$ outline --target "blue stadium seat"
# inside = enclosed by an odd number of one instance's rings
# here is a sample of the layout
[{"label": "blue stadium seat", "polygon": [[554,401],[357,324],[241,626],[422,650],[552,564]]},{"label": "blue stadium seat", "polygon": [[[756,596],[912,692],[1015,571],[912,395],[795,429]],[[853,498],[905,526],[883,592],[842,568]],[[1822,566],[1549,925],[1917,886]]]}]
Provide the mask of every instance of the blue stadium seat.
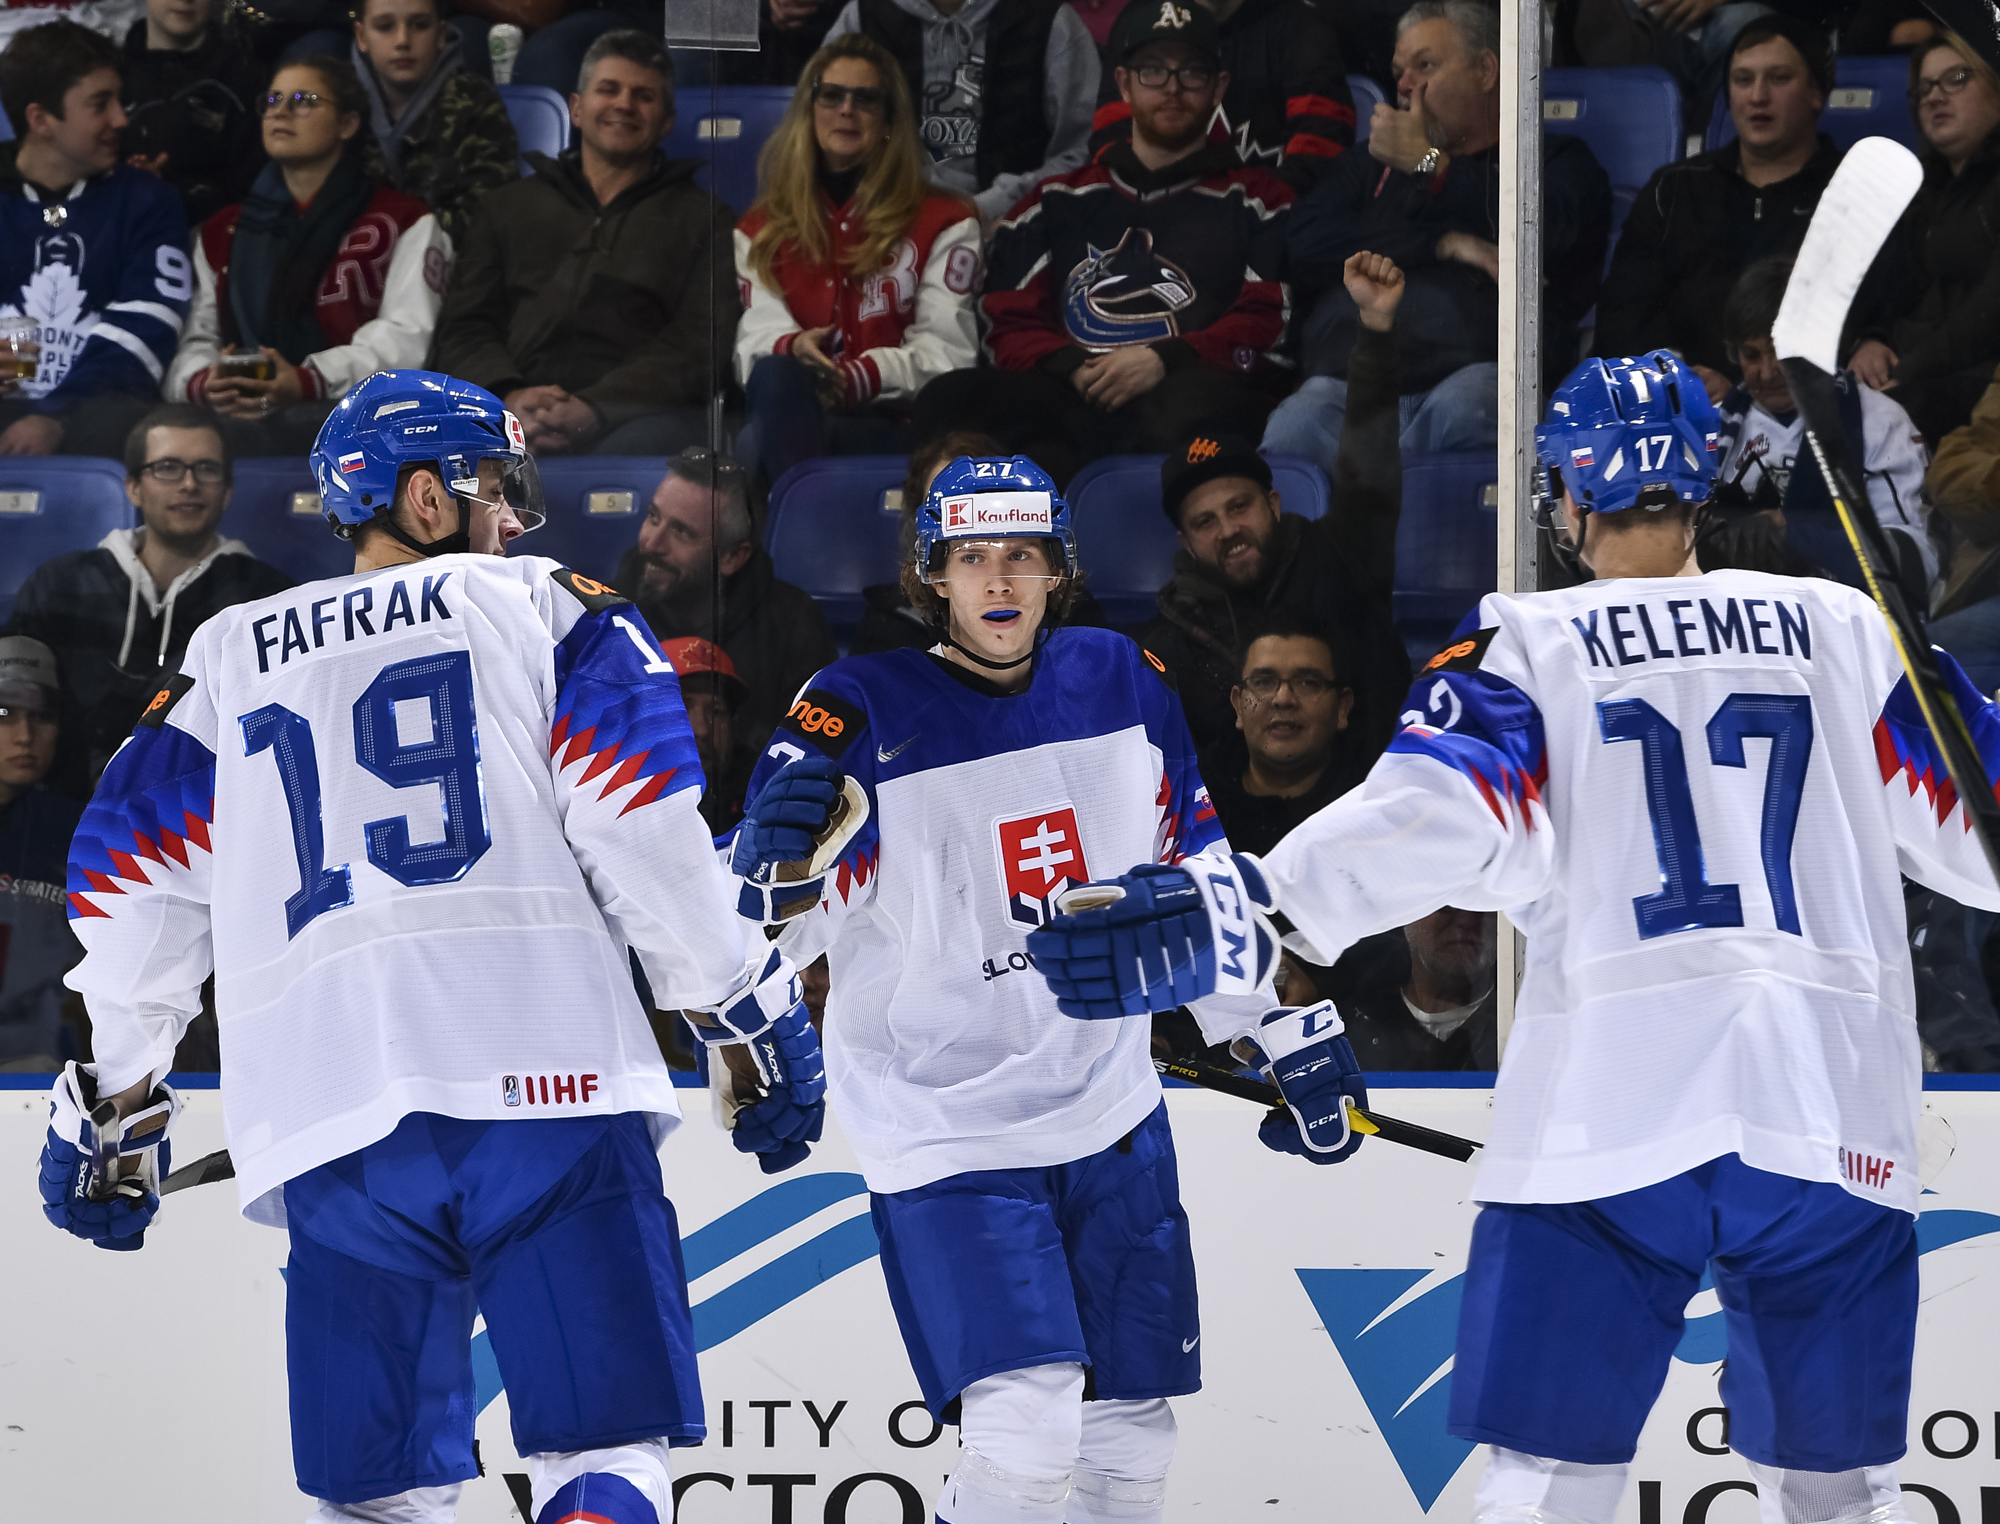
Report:
[{"label": "blue stadium seat", "polygon": [[[1102,458],[1080,470],[1068,488],[1080,559],[1089,587],[1114,625],[1134,625],[1153,616],[1157,591],[1172,578],[1177,539],[1160,508],[1160,455],[1127,455]],[[1316,465],[1298,456],[1276,455],[1268,457],[1284,510],[1315,520],[1326,514],[1331,494],[1325,477]]]},{"label": "blue stadium seat", "polygon": [[1394,619],[1415,664],[1434,653],[1484,594],[1495,590],[1497,578],[1497,461],[1487,452],[1453,452],[1413,457],[1405,462],[1402,511],[1397,533]]},{"label": "blue stadium seat", "polygon": [[536,461],[546,496],[549,518],[542,528],[517,542],[517,553],[550,557],[591,578],[614,586],[619,560],[635,543],[654,491],[667,473],[667,457],[542,456]]},{"label": "blue stadium seat", "polygon": [[724,86],[706,90],[697,88],[680,95],[675,125],[660,145],[669,158],[698,158],[708,161],[696,175],[696,182],[729,206],[739,219],[757,197],[757,156],[789,105],[795,91],[788,87],[756,86]]},{"label": "blue stadium seat", "polygon": [[1357,146],[1366,143],[1370,134],[1373,107],[1386,99],[1384,91],[1370,76],[1349,73],[1347,80],[1356,113],[1355,142]]},{"label": "blue stadium seat", "polygon": [[899,573],[901,520],[900,490],[908,469],[907,457],[896,455],[819,457],[789,469],[772,488],[765,542],[779,578],[805,590],[818,601],[843,642],[861,618],[864,608],[863,587],[896,581]]},{"label": "blue stadium seat", "polygon": [[1675,81],[1664,71],[1650,66],[1607,69],[1550,69],[1543,76],[1543,132],[1582,137],[1611,181],[1613,208],[1606,264],[1635,198],[1656,170],[1681,158],[1684,143],[1681,96]]},{"label": "blue stadium seat", "polygon": [[[1822,114],[1819,127],[1843,151],[1867,135],[1887,137],[1921,154],[1923,147],[1907,98],[1910,61],[1905,56],[1837,57],[1835,87]],[[1704,141],[1709,150],[1721,147],[1737,135],[1728,110],[1727,91],[1719,92]]]},{"label": "blue stadium seat", "polygon": [[0,622],[5,620],[22,585],[41,563],[56,556],[95,547],[110,530],[132,527],[136,513],[125,491],[123,465],[107,458],[0,457]]},{"label": "blue stadium seat", "polygon": [[14,135],[11,123],[4,112],[0,112],[0,142],[13,141]]},{"label": "blue stadium seat", "polygon": [[243,541],[256,557],[302,583],[353,573],[353,546],[334,534],[326,521],[312,471],[303,457],[251,457],[235,461],[232,500],[220,523],[220,534]]},{"label": "blue stadium seat", "polygon": [[531,151],[557,156],[569,145],[571,125],[568,103],[561,94],[543,86],[507,85],[497,87],[516,134],[521,155],[521,171],[524,176],[534,172],[524,156]]}]

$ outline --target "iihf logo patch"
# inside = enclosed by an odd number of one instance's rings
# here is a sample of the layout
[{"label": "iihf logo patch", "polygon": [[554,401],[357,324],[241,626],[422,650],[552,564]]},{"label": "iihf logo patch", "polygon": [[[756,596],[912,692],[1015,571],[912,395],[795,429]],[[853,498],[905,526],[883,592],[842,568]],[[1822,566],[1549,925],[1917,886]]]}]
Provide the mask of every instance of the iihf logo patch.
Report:
[{"label": "iihf logo patch", "polygon": [[508,1107],[519,1107],[522,1103],[519,1080],[517,1076],[510,1074],[504,1076],[502,1080],[503,1104]]},{"label": "iihf logo patch", "polygon": [[1017,925],[1032,929],[1046,925],[1054,913],[1052,899],[1072,885],[1088,882],[1091,876],[1085,861],[1074,808],[1064,807],[995,823],[1003,885],[1009,916]]}]

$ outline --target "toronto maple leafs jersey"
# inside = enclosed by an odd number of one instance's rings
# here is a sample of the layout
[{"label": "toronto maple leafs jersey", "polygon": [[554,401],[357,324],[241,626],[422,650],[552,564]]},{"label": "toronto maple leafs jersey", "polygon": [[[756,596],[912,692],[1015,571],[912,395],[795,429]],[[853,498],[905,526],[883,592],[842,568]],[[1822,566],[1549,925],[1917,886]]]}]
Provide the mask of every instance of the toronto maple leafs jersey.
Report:
[{"label": "toronto maple leafs jersey", "polygon": [[[787,923],[778,943],[799,966],[827,951],[831,978],[824,1028],[830,1099],[872,1191],[897,1192],[964,1171],[1049,1165],[1082,1158],[1112,1144],[1157,1108],[1162,1092],[1150,1058],[1150,1020],[1086,1021],[1065,1017],[1026,954],[1026,936],[1050,917],[1054,898],[1080,882],[1226,845],[1197,768],[1180,704],[1153,661],[1122,635],[1072,627],[1049,637],[1028,688],[1009,696],[941,659],[914,649],[842,659],[809,681],[759,759],[750,794],[786,762],[815,752],[831,758],[867,792],[872,812],[833,872],[818,907]],[[1274,999],[1200,1002],[1196,1012],[1218,1040],[1245,1031]]]},{"label": "toronto maple leafs jersey", "polygon": [[634,992],[626,948],[636,949],[653,988],[674,1005],[713,1005],[747,983],[744,927],[697,810],[703,780],[675,676],[629,602],[545,559],[450,555],[307,585],[218,613],[197,631],[184,663],[110,764],[71,845],[68,905],[87,956],[67,980],[89,1003],[101,1087],[114,1091],[165,1069],[213,968],[229,1143],[247,1216],[280,1223],[284,1181],[387,1135],[407,1112],[475,1119],[648,1112],[658,1140],[679,1117],[669,1074]]},{"label": "toronto maple leafs jersey", "polygon": [[[1967,823],[1878,612],[1866,596],[1833,582],[1725,570],[1696,578],[1626,579],[1480,604],[1477,631],[1439,653],[1417,679],[1401,730],[1362,786],[1298,826],[1266,859],[1278,906],[1298,930],[1292,944],[1323,962],[1360,937],[1405,924],[1445,904],[1506,911],[1526,935],[1526,965],[1475,1195],[1488,1202],[1577,1201],[1632,1191],[1731,1152],[1764,1171],[1843,1184],[1851,1193],[1915,1213],[1921,1067],[1899,871],[1971,905],[2000,910],[2000,889]],[[1990,778],[2000,774],[2000,716],[1942,656]]]}]

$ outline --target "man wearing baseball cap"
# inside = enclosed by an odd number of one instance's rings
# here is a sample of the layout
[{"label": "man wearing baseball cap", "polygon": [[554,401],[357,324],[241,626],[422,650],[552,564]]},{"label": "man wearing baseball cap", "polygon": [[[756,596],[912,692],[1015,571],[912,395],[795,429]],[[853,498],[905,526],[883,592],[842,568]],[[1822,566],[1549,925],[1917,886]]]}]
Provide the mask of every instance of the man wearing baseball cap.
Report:
[{"label": "man wearing baseball cap", "polygon": [[709,640],[691,636],[666,640],[660,648],[678,675],[684,706],[692,729],[706,784],[699,811],[712,833],[718,836],[731,829],[742,817],[745,792],[753,761],[738,743],[736,717],[750,692],[727,652]]},{"label": "man wearing baseball cap", "polygon": [[66,890],[68,846],[82,812],[80,803],[48,789],[44,780],[54,762],[59,734],[60,682],[54,653],[39,641],[20,636],[0,638],[0,945],[7,953],[0,961],[0,1071],[54,1071],[77,1051],[63,1024],[64,975],[83,955],[68,927]]}]

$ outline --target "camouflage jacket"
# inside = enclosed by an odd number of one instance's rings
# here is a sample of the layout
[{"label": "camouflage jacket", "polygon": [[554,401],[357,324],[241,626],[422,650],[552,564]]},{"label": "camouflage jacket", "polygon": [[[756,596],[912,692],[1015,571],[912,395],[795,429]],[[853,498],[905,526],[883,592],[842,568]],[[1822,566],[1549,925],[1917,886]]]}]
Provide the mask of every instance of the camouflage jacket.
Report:
[{"label": "camouflage jacket", "polygon": [[401,174],[391,181],[378,147],[370,140],[366,160],[370,175],[426,203],[455,242],[461,241],[472,206],[488,191],[519,178],[519,152],[516,135],[495,86],[480,75],[461,68],[450,75],[427,111],[405,134],[401,156]]}]

